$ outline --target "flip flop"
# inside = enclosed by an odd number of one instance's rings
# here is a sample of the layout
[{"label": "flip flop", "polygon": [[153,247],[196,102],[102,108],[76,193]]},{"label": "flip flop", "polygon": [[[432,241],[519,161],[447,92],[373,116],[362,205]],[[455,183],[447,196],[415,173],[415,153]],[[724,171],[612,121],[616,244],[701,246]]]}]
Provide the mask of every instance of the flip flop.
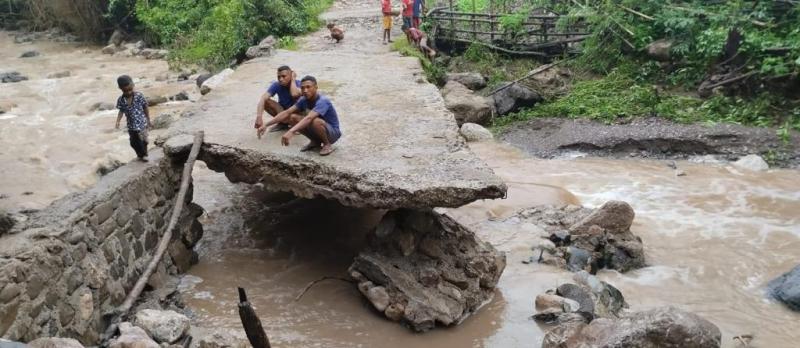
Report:
[{"label": "flip flop", "polygon": [[329,155],[335,151],[335,148],[331,146],[332,147],[328,147],[327,150],[323,148],[319,153],[321,156],[325,156]]}]

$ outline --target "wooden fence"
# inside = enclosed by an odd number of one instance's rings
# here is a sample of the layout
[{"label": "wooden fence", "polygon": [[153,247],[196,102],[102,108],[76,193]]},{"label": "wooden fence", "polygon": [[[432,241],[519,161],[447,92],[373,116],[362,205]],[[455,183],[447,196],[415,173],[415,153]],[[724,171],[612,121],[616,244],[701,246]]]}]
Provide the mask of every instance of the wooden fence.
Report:
[{"label": "wooden fence", "polygon": [[586,38],[588,34],[580,24],[574,24],[561,29],[557,24],[561,16],[546,9],[535,9],[516,27],[511,30],[503,27],[500,20],[508,14],[482,13],[464,12],[453,10],[452,6],[434,8],[427,13],[427,20],[432,26],[431,33],[438,44],[444,43],[479,44],[494,50],[516,55],[525,55],[546,57],[559,55],[574,49],[572,43],[579,42]]}]

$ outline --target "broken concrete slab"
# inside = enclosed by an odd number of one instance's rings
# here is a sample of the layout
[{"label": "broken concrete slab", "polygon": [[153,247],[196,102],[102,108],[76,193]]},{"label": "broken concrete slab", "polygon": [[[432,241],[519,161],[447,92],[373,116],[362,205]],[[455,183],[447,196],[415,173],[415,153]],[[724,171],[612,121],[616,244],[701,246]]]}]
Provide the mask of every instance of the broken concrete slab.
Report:
[{"label": "broken concrete slab", "polygon": [[349,270],[359,289],[375,307],[391,320],[399,321],[416,331],[427,331],[438,325],[449,326],[460,322],[492,298],[496,284],[506,265],[505,254],[497,251],[491,244],[479,240],[474,233],[446,215],[433,211],[398,210],[386,214],[371,236],[370,246],[358,255]]},{"label": "broken concrete slab", "polygon": [[[459,134],[454,117],[446,107],[434,84],[416,84],[414,74],[423,74],[416,59],[393,57],[392,64],[386,64],[384,56],[369,56],[332,52],[301,53],[281,50],[275,56],[255,59],[244,64],[192,108],[193,116],[176,121],[167,137],[205,130],[205,143],[199,157],[213,170],[224,172],[232,182],[263,183],[272,190],[289,191],[300,197],[322,196],[348,206],[394,209],[405,208],[457,207],[478,199],[499,198],[505,195],[506,187],[495,174],[470,151]],[[343,136],[335,145],[337,152],[323,158],[313,151],[300,153],[298,149],[308,141],[301,135],[294,136],[289,147],[280,146],[280,133],[268,133],[260,140],[255,135],[253,108],[276,70],[284,62],[292,62],[291,67],[301,76],[308,73],[317,77],[321,93],[330,96],[339,114]],[[364,88],[371,90],[369,97],[365,97]]]}]

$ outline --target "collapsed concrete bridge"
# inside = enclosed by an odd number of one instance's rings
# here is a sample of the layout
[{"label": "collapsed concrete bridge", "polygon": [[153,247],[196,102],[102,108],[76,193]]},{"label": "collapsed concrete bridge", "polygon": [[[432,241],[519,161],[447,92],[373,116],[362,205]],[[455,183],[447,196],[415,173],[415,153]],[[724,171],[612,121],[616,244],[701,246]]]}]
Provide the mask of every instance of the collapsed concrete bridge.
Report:
[{"label": "collapsed concrete bridge", "polygon": [[[348,272],[373,306],[387,317],[419,331],[460,322],[490,299],[505,264],[505,256],[449,217],[433,210],[437,207],[457,207],[479,199],[503,198],[507,187],[471,153],[458,133],[455,122],[435,87],[420,80],[422,72],[417,61],[394,54],[360,55],[347,52],[302,53],[281,51],[275,56],[246,63],[182,117],[163,140],[164,156],[155,151],[150,164],[131,163],[102,178],[94,188],[60,199],[16,226],[0,240],[0,337],[27,342],[37,337],[57,335],[75,338],[86,344],[96,344],[107,323],[107,315],[120,304],[142,272],[166,226],[180,179],[180,165],[190,149],[192,132],[204,129],[206,137],[199,159],[234,182],[261,183],[274,191],[289,191],[298,197],[330,199],[346,206],[378,209],[387,213],[370,237],[369,246],[356,257]],[[306,141],[299,135],[288,148],[280,146],[278,132],[257,140],[252,124],[255,102],[275,73],[276,66],[288,64],[301,73],[316,75],[322,92],[331,96],[340,115],[344,135],[331,157],[297,151]],[[184,272],[194,259],[192,249],[203,233],[196,219],[203,210],[192,204],[185,212],[159,273]],[[151,279],[151,287],[158,287],[158,280]]]},{"label": "collapsed concrete bridge", "polygon": [[[505,265],[505,257],[488,244],[478,240],[473,233],[450,218],[434,211],[435,207],[457,207],[479,199],[502,198],[507,188],[494,173],[471,153],[460,136],[453,115],[446,108],[435,86],[417,80],[423,75],[417,61],[392,54],[367,56],[328,52],[302,53],[282,51],[275,56],[246,63],[172,128],[163,146],[170,157],[182,158],[189,150],[193,131],[205,130],[206,139],[199,157],[210,169],[224,173],[231,182],[261,183],[271,190],[289,191],[298,197],[330,199],[351,207],[389,210],[371,237],[370,246],[359,255],[350,268],[351,277],[358,282],[360,290],[377,309],[393,320],[400,321],[419,331],[457,323],[489,300]],[[339,114],[344,135],[331,156],[323,157],[313,152],[298,152],[307,139],[298,135],[288,147],[280,146],[280,133],[270,133],[258,140],[253,127],[255,102],[278,65],[288,64],[301,74],[313,74],[319,82],[321,92],[330,96]]]}]

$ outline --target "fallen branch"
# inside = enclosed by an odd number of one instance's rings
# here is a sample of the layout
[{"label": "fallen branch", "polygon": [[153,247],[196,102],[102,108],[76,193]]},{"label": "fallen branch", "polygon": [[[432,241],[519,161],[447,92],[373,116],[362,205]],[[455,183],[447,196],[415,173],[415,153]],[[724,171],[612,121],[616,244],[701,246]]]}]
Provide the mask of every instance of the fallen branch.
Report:
[{"label": "fallen branch", "polygon": [[338,280],[350,283],[353,283],[353,280],[345,278],[332,276],[325,276],[321,278],[313,281],[306,285],[302,292],[296,297],[294,301],[298,301],[315,285],[323,281],[328,280]]},{"label": "fallen branch", "polygon": [[711,90],[715,88],[741,80],[759,73],[755,71],[751,71],[751,72],[718,82],[708,86],[705,86],[703,89],[707,90]]},{"label": "fallen branch", "polygon": [[103,337],[103,342],[109,339],[116,330],[117,325],[123,317],[127,316],[130,309],[143,290],[150,277],[157,267],[167,248],[171,239],[173,230],[176,226],[180,216],[191,179],[191,175],[195,160],[198,155],[203,141],[204,135],[204,131],[200,131],[195,134],[193,145],[184,167],[181,179],[181,183],[169,223],[159,242],[157,249],[145,270],[129,293],[122,305],[115,309],[112,315],[114,316]]},{"label": "fallen branch", "polygon": [[631,13],[643,18],[651,21],[655,20],[655,18],[647,15],[638,11],[632,9],[622,5],[617,5],[621,8]]},{"label": "fallen branch", "polygon": [[545,71],[563,62],[563,59],[555,62],[540,66],[530,72],[524,76],[509,83],[496,89],[487,95],[491,96],[495,94],[500,91],[505,89],[523,80]]},{"label": "fallen branch", "polygon": [[238,306],[239,310],[239,315],[244,329],[250,343],[253,348],[269,348],[271,347],[266,333],[261,322],[251,304],[249,303],[244,289],[238,286],[239,302]]}]

